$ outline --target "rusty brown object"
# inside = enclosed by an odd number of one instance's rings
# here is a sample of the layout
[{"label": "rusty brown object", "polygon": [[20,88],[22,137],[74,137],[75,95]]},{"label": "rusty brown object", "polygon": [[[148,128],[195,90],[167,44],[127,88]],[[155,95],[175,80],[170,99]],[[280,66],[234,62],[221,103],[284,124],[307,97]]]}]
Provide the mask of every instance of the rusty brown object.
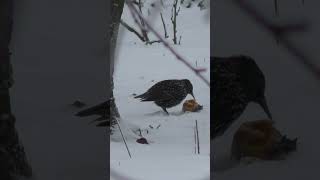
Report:
[{"label": "rusty brown object", "polygon": [[203,109],[203,108],[204,107],[199,104],[193,99],[189,100],[186,100],[183,104],[183,109],[182,107],[183,112],[187,112],[185,111],[192,112],[197,112]]},{"label": "rusty brown object", "polygon": [[284,159],[286,154],[292,151],[296,150],[296,145],[297,139],[291,140],[284,136],[273,126],[274,122],[271,120],[258,120],[256,121],[246,122],[241,125],[234,135],[232,146],[232,158],[239,160],[244,157],[253,157],[265,160],[269,160]]}]

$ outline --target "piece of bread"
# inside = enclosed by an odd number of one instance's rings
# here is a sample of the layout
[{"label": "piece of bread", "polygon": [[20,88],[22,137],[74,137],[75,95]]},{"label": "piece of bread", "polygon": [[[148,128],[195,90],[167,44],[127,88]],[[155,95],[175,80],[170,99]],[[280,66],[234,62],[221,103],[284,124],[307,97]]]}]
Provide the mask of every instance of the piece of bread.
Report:
[{"label": "piece of bread", "polygon": [[231,155],[232,153],[232,158],[239,160],[243,157],[254,157],[265,160],[282,159],[284,155],[291,151],[295,150],[296,144],[297,139],[291,140],[282,135],[277,129],[273,126],[274,122],[270,120],[258,120],[256,121],[246,122],[241,125],[234,135],[232,146]]},{"label": "piece of bread", "polygon": [[185,112],[187,111],[192,112],[196,112],[202,109],[202,106],[197,103],[194,99],[190,99],[192,100],[186,100],[183,104],[183,108],[181,109]]}]

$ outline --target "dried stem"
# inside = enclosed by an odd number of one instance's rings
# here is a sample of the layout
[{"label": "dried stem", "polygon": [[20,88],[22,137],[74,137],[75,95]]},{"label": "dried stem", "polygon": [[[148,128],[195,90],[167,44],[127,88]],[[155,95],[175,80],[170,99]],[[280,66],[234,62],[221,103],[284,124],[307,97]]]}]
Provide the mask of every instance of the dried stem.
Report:
[{"label": "dried stem", "polygon": [[174,35],[173,40],[174,44],[178,44],[177,39],[177,17],[179,13],[180,9],[180,6],[178,10],[177,8],[178,0],[175,0],[173,4],[172,11],[171,21],[173,25],[173,37]]},{"label": "dried stem", "polygon": [[197,145],[197,151],[199,155],[200,153],[200,149],[199,138],[198,125],[197,120],[195,121],[196,123],[196,131]]},{"label": "dried stem", "polygon": [[[145,29],[141,29],[141,31],[146,43],[150,42],[149,41],[148,33],[146,29],[144,28]],[[142,4],[141,0],[138,0],[139,5],[138,5],[140,13],[143,14],[142,9]],[[145,27],[144,19],[140,18],[139,17],[141,25],[144,27]]]},{"label": "dried stem", "polygon": [[129,157],[132,158],[131,154],[125,139],[122,132],[120,124],[118,118],[115,118],[117,122],[117,124],[121,134],[123,140],[128,153]]},{"label": "dried stem", "polygon": [[196,132],[196,128],[194,127],[193,131],[194,129],[194,143],[195,141],[194,150],[195,155],[197,151],[197,143]]},{"label": "dried stem", "polygon": [[164,21],[164,19],[162,13],[160,13],[161,18],[164,30],[164,37],[167,38],[169,37],[167,33],[166,25]]},{"label": "dried stem", "polygon": [[132,27],[127,24],[127,23],[122,20],[120,20],[121,25],[123,25],[128,31],[132,32],[136,35],[137,35],[139,39],[143,42],[145,42],[146,41],[144,37],[145,36],[140,35],[139,32]]}]

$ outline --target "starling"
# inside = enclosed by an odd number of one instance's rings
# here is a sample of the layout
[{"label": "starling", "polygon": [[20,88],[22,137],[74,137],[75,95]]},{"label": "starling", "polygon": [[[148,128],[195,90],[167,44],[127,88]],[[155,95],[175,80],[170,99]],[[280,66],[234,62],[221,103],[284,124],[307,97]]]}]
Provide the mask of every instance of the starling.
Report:
[{"label": "starling", "polygon": [[253,59],[247,56],[239,55],[240,56],[222,57],[211,57],[211,78],[214,84],[211,91],[212,117],[213,121],[211,121],[211,139],[221,136],[228,128],[244,111],[249,102],[255,102],[261,106],[270,119],[272,119],[265,97],[265,79],[264,75]]},{"label": "starling", "polygon": [[140,98],[142,102],[143,101],[153,101],[156,105],[161,107],[167,114],[169,114],[166,109],[166,108],[170,108],[175,106],[181,103],[185,98],[188,94],[191,94],[195,100],[193,93],[193,87],[191,83],[188,79],[183,79],[181,80],[167,80],[161,81],[157,83],[154,85],[144,93],[135,97],[136,98]]},{"label": "starling", "polygon": [[99,116],[98,118],[93,120],[92,122],[100,122],[96,125],[99,126],[110,126],[110,101],[112,100],[108,100],[104,102],[94,106],[81,111],[76,114],[76,116],[83,117],[85,117],[95,115]]}]

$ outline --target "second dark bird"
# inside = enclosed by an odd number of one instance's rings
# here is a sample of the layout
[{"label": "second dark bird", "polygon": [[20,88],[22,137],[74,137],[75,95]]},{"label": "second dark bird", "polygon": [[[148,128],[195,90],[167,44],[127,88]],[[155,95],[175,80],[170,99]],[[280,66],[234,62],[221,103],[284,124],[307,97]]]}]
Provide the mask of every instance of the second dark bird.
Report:
[{"label": "second dark bird", "polygon": [[143,101],[153,101],[156,105],[160,107],[168,114],[167,108],[170,108],[175,106],[181,103],[185,98],[188,94],[191,94],[195,100],[193,93],[193,86],[191,82],[187,79],[177,80],[178,79],[174,79],[172,80],[167,80],[161,81],[157,83],[154,85],[144,93],[135,97],[136,98],[140,98],[142,102]]},{"label": "second dark bird", "polygon": [[230,126],[244,111],[246,107],[250,102],[254,102],[260,105],[271,120],[272,118],[265,97],[265,78],[263,73],[251,57],[239,55],[241,56],[221,57],[211,57],[211,78],[213,85],[211,88],[211,104],[212,108],[211,125],[211,139],[213,139],[224,134],[224,133]]}]

